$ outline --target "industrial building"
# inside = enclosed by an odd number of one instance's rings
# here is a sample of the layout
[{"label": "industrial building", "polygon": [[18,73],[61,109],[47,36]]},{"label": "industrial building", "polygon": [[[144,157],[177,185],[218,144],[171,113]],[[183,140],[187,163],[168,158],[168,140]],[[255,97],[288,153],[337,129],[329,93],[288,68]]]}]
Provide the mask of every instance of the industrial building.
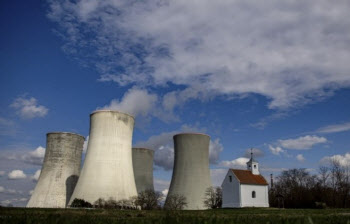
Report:
[{"label": "industrial building", "polygon": [[27,207],[58,208],[65,208],[70,199],[78,179],[80,171],[82,151],[83,149],[84,137],[77,134],[64,132],[54,132],[50,133],[47,133],[47,139],[45,156],[40,175],[37,184],[27,205]]},{"label": "industrial building", "polygon": [[260,174],[259,169],[259,165],[257,161],[253,159],[253,153],[251,153],[251,157],[247,164],[247,170],[229,169],[226,175],[222,184],[222,193],[223,201],[222,208],[249,207],[269,207],[268,192],[268,184],[264,177]]},{"label": "industrial building", "polygon": [[149,149],[143,148],[133,148],[132,151],[132,158],[134,174],[136,184],[137,192],[139,193],[146,190],[154,190],[153,179],[153,163],[154,151]]},{"label": "industrial building", "polygon": [[[206,209],[204,203],[205,193],[208,188],[212,186],[210,177],[209,164],[209,147],[210,137],[207,135],[199,133],[182,133],[174,136],[174,144],[175,156],[173,173],[168,195],[168,197],[172,195],[180,195],[185,197],[187,203],[186,210],[197,210]],[[167,199],[164,204],[167,205]]]},{"label": "industrial building", "polygon": [[96,201],[101,198],[106,200],[110,199],[117,200],[129,199],[137,194],[132,162],[132,139],[134,123],[134,116],[116,111],[106,110],[99,110],[94,112],[90,116],[90,130],[89,139],[86,156],[81,174],[69,204],[76,198],[82,199],[93,204]]}]

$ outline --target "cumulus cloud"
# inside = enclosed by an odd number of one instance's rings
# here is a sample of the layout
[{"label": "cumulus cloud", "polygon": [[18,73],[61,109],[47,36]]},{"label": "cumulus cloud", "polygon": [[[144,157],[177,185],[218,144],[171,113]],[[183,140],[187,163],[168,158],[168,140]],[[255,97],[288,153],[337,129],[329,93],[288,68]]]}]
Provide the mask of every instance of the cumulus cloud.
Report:
[{"label": "cumulus cloud", "polygon": [[283,147],[288,149],[305,150],[312,148],[313,146],[317,144],[326,143],[327,141],[327,139],[323,137],[313,136],[308,135],[294,139],[278,140],[279,144]]},{"label": "cumulus cloud", "polygon": [[305,160],[304,156],[302,154],[298,154],[296,157],[296,159],[300,162],[304,162]]},{"label": "cumulus cloud", "polygon": [[89,136],[88,135],[85,139],[83,146],[83,153],[86,153],[88,145],[89,140]]},{"label": "cumulus cloud", "polygon": [[350,122],[347,122],[347,123],[331,125],[323,127],[317,130],[317,132],[322,133],[334,133],[348,131],[350,130]]},{"label": "cumulus cloud", "polygon": [[231,168],[237,168],[235,167],[239,168],[246,167],[246,163],[250,160],[249,159],[244,157],[242,157],[229,161],[221,161],[220,164],[221,166]]},{"label": "cumulus cloud", "polygon": [[220,153],[223,151],[223,146],[220,142],[220,139],[216,138],[218,139],[213,140],[210,141],[209,150],[209,162],[212,164],[217,164],[218,162]]},{"label": "cumulus cloud", "polygon": [[166,180],[158,179],[159,178],[154,178],[154,186],[156,191],[161,191],[161,192],[165,190],[168,190],[170,185],[170,181]]},{"label": "cumulus cloud", "polygon": [[281,148],[282,147],[277,146],[269,145],[269,149],[272,154],[277,155],[281,155],[279,154],[284,152],[286,151]]},{"label": "cumulus cloud", "polygon": [[[348,14],[350,6],[346,1],[331,2],[326,0],[312,1],[282,1],[270,0],[261,2],[240,0],[234,1],[188,1],[184,0],[172,1],[162,1],[158,0],[142,1],[115,0],[95,1],[84,0],[78,1],[64,1],[49,0],[48,17],[59,25],[59,31],[65,42],[63,48],[67,54],[72,54],[84,64],[92,66],[101,73],[100,81],[113,81],[121,85],[135,84],[139,86],[166,87],[169,83],[195,89],[194,93],[190,97],[180,92],[172,93],[165,98],[170,101],[164,101],[164,107],[171,108],[182,103],[189,98],[198,98],[201,93],[212,93],[208,95],[225,95],[231,96],[254,93],[262,95],[270,100],[268,107],[272,109],[285,109],[321,100],[331,95],[336,88],[350,87],[349,63],[350,21]],[[121,102],[115,101],[115,105],[122,106]]]},{"label": "cumulus cloud", "polygon": [[9,199],[1,201],[1,204],[5,206],[9,206],[13,204],[11,203],[15,203],[17,204],[23,202],[25,202],[29,200],[28,198],[12,198],[14,199]]},{"label": "cumulus cloud", "polygon": [[173,142],[172,138],[177,132],[175,131],[171,131],[173,132],[165,132],[158,135],[151,136],[148,140],[144,142],[140,142],[135,145],[138,147],[142,147],[149,148],[155,150],[154,159],[154,164],[158,166],[163,168],[166,170],[170,170],[173,168],[174,154]]},{"label": "cumulus cloud", "polygon": [[[27,163],[36,165],[40,165],[44,162],[43,161],[45,154],[45,148],[41,146],[39,146],[34,150],[27,153],[25,153],[22,155],[15,155],[13,159],[19,159]],[[17,158],[18,157],[20,158]]]},{"label": "cumulus cloud", "polygon": [[129,113],[134,116],[146,116],[156,108],[156,105],[158,98],[156,94],[149,93],[147,90],[143,89],[135,88],[130,88],[125,94],[121,100],[113,99],[109,104],[100,109],[115,110],[117,110],[123,112]]},{"label": "cumulus cloud", "polygon": [[334,161],[340,162],[339,163],[340,165],[344,167],[349,167],[350,165],[350,153],[347,153],[343,155],[336,155],[323,157],[320,161],[321,163],[326,164],[330,164]]},{"label": "cumulus cloud", "polygon": [[[151,136],[147,141],[139,142],[134,145],[137,147],[142,147],[149,148],[155,150],[154,160],[154,164],[167,170],[171,170],[173,168],[174,158],[174,153],[173,136],[180,132],[204,132],[204,129],[196,127],[192,127],[187,125],[183,125],[179,131],[164,132],[158,135]],[[209,146],[209,162],[212,164],[217,164],[218,162],[220,153],[223,149],[221,142],[220,144],[220,139],[216,138],[218,139],[211,140]]]},{"label": "cumulus cloud", "polygon": [[48,112],[48,108],[44,106],[40,105],[39,106],[37,101],[38,100],[33,97],[27,98],[23,97],[19,97],[14,100],[14,102],[9,106],[17,110],[16,113],[23,119],[30,119],[38,117],[42,117],[46,116]]},{"label": "cumulus cloud", "polygon": [[15,194],[18,192],[14,189],[7,189],[7,193],[10,194]]},{"label": "cumulus cloud", "polygon": [[168,189],[164,189],[162,192],[163,197],[166,197],[168,193],[169,190]]},{"label": "cumulus cloud", "polygon": [[12,170],[10,173],[9,171],[8,178],[12,180],[18,179],[22,179],[26,178],[26,174],[21,170]]},{"label": "cumulus cloud", "polygon": [[210,171],[211,179],[213,186],[221,186],[222,183],[225,176],[227,172],[227,169],[211,169]]},{"label": "cumulus cloud", "polygon": [[5,188],[1,186],[0,187],[0,193],[3,193],[5,190]]},{"label": "cumulus cloud", "polygon": [[45,148],[42,147],[42,146],[38,146],[40,147],[37,147],[34,151],[30,152],[29,153],[30,156],[34,158],[44,158],[45,154]]},{"label": "cumulus cloud", "polygon": [[38,180],[40,176],[41,170],[37,170],[33,176],[31,178],[32,180],[37,181],[38,181]]}]

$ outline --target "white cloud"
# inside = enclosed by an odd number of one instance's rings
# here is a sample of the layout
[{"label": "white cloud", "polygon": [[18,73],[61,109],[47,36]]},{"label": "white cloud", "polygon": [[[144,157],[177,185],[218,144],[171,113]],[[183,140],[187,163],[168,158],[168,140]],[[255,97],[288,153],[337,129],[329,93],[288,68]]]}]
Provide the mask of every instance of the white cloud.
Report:
[{"label": "white cloud", "polygon": [[235,159],[231,161],[224,161],[220,162],[220,164],[221,166],[230,168],[239,167],[239,168],[246,167],[246,163],[250,160],[249,159],[244,157],[240,157],[240,158]]},{"label": "white cloud", "polygon": [[220,153],[223,151],[223,146],[220,142],[220,139],[216,139],[212,141],[211,139],[209,146],[209,160],[211,164],[215,164],[218,163]]},{"label": "white cloud", "polygon": [[14,100],[14,102],[9,106],[17,110],[17,114],[23,119],[31,119],[37,117],[43,117],[47,115],[48,111],[48,109],[44,106],[40,105],[39,106],[37,101],[38,100],[33,97],[29,98],[19,97]]},{"label": "white cloud", "polygon": [[166,180],[158,179],[159,178],[154,178],[154,187],[156,191],[160,191],[161,192],[165,190],[168,190],[170,185],[170,181]]},{"label": "white cloud", "polygon": [[6,206],[10,205],[12,201],[10,200],[4,200],[0,202],[2,203],[1,204]]},{"label": "white cloud", "polygon": [[41,146],[40,146],[38,147],[34,150],[35,151],[29,152],[29,155],[34,158],[42,158],[40,159],[44,158],[45,154],[45,148]]},{"label": "white cloud", "polygon": [[7,193],[10,194],[15,194],[18,192],[14,189],[7,189]]},{"label": "white cloud", "polygon": [[129,113],[132,115],[137,116],[147,116],[148,114],[156,109],[156,105],[158,98],[156,94],[152,94],[147,91],[148,90],[136,88],[131,88],[125,93],[123,97],[120,101],[116,99],[112,100],[109,105],[106,106],[100,109],[115,110],[117,110],[122,112]]},{"label": "white cloud", "polygon": [[326,126],[321,128],[317,130],[317,132],[322,133],[334,133],[348,131],[350,130],[350,122],[347,122],[347,123],[332,125]]},{"label": "white cloud", "polygon": [[174,156],[174,151],[172,139],[173,135],[177,134],[176,130],[171,132],[165,132],[158,135],[151,136],[148,140],[144,142],[140,142],[136,144],[136,147],[142,147],[149,148],[155,150],[154,159],[154,161],[155,165],[159,166],[165,169],[166,170],[170,170],[173,168]]},{"label": "white cloud", "polygon": [[[172,1],[116,1],[112,0],[98,1],[83,0],[74,2],[67,0],[60,1],[50,0],[48,17],[60,25],[60,31],[65,42],[64,48],[67,53],[73,54],[84,64],[92,64],[101,74],[100,81],[113,81],[123,85],[134,83],[140,86],[157,86],[166,87],[168,83],[196,89],[196,92],[204,92],[214,95],[238,95],[254,93],[262,95],[269,99],[268,108],[285,109],[321,100],[330,95],[336,89],[350,86],[349,65],[350,53],[349,47],[350,37],[350,18],[348,14],[350,7],[346,0],[334,2],[325,0],[313,1],[247,1],[243,0],[231,1],[188,1],[184,0]],[[185,101],[187,96],[177,98],[180,92],[168,97],[169,101],[163,104],[169,108]],[[195,93],[192,97],[200,97]]]},{"label": "white cloud", "polygon": [[15,170],[11,171],[8,175],[8,178],[11,179],[22,179],[26,178],[26,174],[21,170]]},{"label": "white cloud", "polygon": [[1,193],[5,192],[5,188],[1,186],[0,187],[0,193]]},{"label": "white cloud", "polygon": [[32,177],[31,176],[32,180],[37,181],[38,181],[38,180],[40,176],[41,170],[37,170],[33,176]]},{"label": "white cloud", "polygon": [[0,171],[0,176],[4,176],[6,173],[5,171]]},{"label": "white cloud", "polygon": [[168,193],[168,189],[164,189],[162,192],[163,197],[166,197]]},{"label": "white cloud", "polygon": [[211,169],[210,171],[211,179],[213,186],[221,186],[221,185],[226,174],[228,170],[226,169]]},{"label": "white cloud", "polygon": [[83,153],[86,153],[88,145],[89,140],[89,136],[87,136],[84,142],[83,147]]},{"label": "white cloud", "polygon": [[338,161],[341,166],[345,167],[349,167],[350,165],[350,153],[347,153],[343,155],[336,155],[323,157],[320,161],[321,163],[325,164],[329,163],[328,164],[332,163],[332,161]]},{"label": "white cloud", "polygon": [[279,146],[275,146],[269,145],[269,150],[270,150],[272,154],[276,155],[280,155],[280,153],[284,153],[286,151],[284,150],[280,147]]},{"label": "white cloud", "polygon": [[308,135],[294,139],[278,140],[279,144],[283,147],[289,149],[304,150],[312,148],[313,146],[317,144],[326,143],[327,141],[327,139],[323,137],[313,136]]},{"label": "white cloud", "polygon": [[16,160],[18,159],[30,164],[39,165],[40,165],[44,162],[43,161],[45,155],[45,151],[46,149],[41,146],[39,146],[34,150],[27,153],[15,155],[10,159],[14,159]]},{"label": "white cloud", "polygon": [[305,160],[304,156],[302,154],[298,154],[296,157],[296,159],[300,162],[304,162]]}]

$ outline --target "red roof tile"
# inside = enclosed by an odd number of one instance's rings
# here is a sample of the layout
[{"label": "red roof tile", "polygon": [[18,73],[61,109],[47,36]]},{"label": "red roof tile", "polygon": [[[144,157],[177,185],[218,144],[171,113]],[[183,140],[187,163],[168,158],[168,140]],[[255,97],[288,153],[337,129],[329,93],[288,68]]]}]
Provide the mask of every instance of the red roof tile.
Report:
[{"label": "red roof tile", "polygon": [[252,174],[252,172],[248,170],[243,170],[231,169],[231,170],[235,175],[241,184],[245,184],[260,185],[268,185],[267,181],[265,179],[262,175],[256,175]]}]

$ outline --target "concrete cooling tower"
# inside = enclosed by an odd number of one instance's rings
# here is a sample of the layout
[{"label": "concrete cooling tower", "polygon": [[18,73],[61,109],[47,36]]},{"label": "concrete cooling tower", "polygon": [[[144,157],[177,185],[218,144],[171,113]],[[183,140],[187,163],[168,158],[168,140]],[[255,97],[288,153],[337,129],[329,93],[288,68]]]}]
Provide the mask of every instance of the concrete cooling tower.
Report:
[{"label": "concrete cooling tower", "polygon": [[137,191],[139,193],[146,190],[151,189],[149,190],[154,190],[153,181],[153,159],[154,151],[149,149],[143,148],[133,148],[132,151],[133,166],[136,185]]},{"label": "concrete cooling tower", "polygon": [[78,179],[80,171],[81,159],[84,141],[84,137],[73,133],[59,132],[52,133],[47,133],[47,139],[46,150],[44,160],[39,179],[31,197],[26,207],[60,208],[65,208],[70,199]]},{"label": "concrete cooling tower", "polygon": [[90,115],[90,132],[87,152],[81,174],[69,204],[76,198],[85,200],[93,204],[96,201],[101,198],[106,200],[111,199],[116,200],[129,199],[137,194],[132,163],[132,138],[134,123],[134,118],[127,114],[116,111],[99,110],[94,112]]},{"label": "concrete cooling tower", "polygon": [[[174,141],[175,157],[173,172],[171,183],[169,190],[168,197],[175,194],[184,196],[186,199],[187,205],[184,209],[191,210],[196,210],[207,209],[204,205],[205,195],[207,188],[212,186],[210,177],[209,164],[209,144],[210,138],[208,135],[195,133],[181,133],[183,134],[178,134],[173,137]],[[167,205],[168,201],[165,201],[165,206]]]}]

